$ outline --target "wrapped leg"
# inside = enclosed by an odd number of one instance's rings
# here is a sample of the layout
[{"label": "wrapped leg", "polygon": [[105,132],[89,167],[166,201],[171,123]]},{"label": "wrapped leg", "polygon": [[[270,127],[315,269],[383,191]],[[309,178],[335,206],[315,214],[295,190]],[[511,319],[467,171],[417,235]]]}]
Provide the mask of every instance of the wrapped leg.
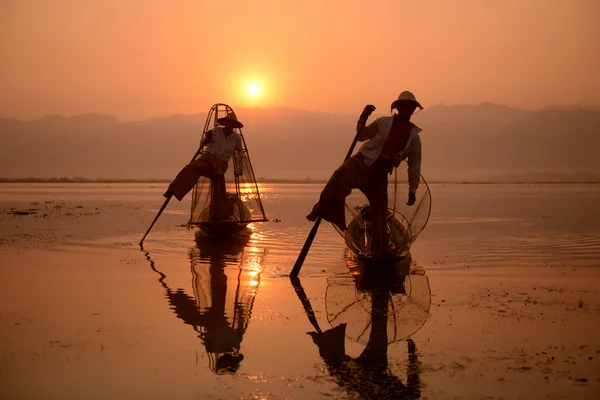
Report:
[{"label": "wrapped leg", "polygon": [[170,184],[165,196],[166,198],[170,194],[174,195],[180,202],[196,184],[201,176],[210,177],[213,173],[214,168],[210,162],[204,158],[200,158],[191,162],[182,169],[176,177],[174,181]]},{"label": "wrapped leg", "polygon": [[320,217],[336,225],[342,230],[346,230],[345,213],[345,198],[351,193],[352,189],[359,187],[366,182],[368,168],[359,156],[355,155],[342,164],[333,174],[322,191],[320,197],[319,202],[315,204],[310,214],[307,215],[307,219],[313,221]]}]

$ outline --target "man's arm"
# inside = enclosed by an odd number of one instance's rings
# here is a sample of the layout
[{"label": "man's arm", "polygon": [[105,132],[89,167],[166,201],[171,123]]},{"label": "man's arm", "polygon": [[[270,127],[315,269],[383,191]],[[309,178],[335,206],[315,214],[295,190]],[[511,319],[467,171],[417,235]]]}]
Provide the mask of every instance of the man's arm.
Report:
[{"label": "man's arm", "polygon": [[366,122],[371,114],[376,108],[372,105],[366,105],[357,122],[357,141],[365,141],[373,137],[377,131],[377,119],[366,127]]},{"label": "man's arm", "polygon": [[[361,142],[368,140],[374,137],[377,132],[378,128],[378,120],[376,120],[367,126],[362,125],[362,128],[359,129],[359,126],[357,126],[357,130],[358,136],[357,140]],[[360,125],[360,120],[359,123]]]},{"label": "man's arm", "polygon": [[413,205],[416,199],[416,191],[418,187],[420,182],[421,168],[421,141],[418,134],[411,140],[410,148],[407,160],[408,168],[409,196],[408,205]]},{"label": "man's arm", "polygon": [[209,132],[205,132],[203,139],[202,139],[200,144],[200,148],[204,147],[205,145],[211,141],[212,141],[212,130],[207,131]]}]

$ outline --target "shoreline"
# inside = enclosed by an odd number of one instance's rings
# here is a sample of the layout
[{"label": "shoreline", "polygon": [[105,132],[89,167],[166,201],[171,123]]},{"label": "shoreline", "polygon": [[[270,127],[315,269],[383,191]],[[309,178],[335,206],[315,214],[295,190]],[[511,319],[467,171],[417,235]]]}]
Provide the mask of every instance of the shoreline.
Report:
[{"label": "shoreline", "polygon": [[[83,183],[87,184],[94,183],[156,183],[169,183],[173,180],[165,179],[134,179],[130,178],[116,179],[61,178],[52,178],[48,179],[44,178],[0,178],[0,183],[65,183],[72,184]],[[458,180],[454,181],[448,180],[428,180],[429,184],[478,185],[482,185],[529,184],[559,184],[563,185],[584,184],[600,184],[600,181],[553,181],[549,180],[535,181],[475,181],[462,181]],[[327,179],[289,179],[267,178],[258,178],[256,183],[271,183],[294,184],[323,184],[327,183]]]}]

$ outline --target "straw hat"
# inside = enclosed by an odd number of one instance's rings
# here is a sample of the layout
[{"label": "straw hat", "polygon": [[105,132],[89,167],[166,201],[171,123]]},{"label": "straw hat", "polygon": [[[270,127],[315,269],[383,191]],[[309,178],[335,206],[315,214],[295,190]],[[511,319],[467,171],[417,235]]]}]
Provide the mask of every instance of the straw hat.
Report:
[{"label": "straw hat", "polygon": [[219,124],[232,126],[235,128],[241,128],[245,125],[238,121],[237,117],[233,111],[228,113],[225,117],[220,118],[216,119]]},{"label": "straw hat", "polygon": [[398,97],[398,99],[392,103],[392,110],[396,106],[399,101],[411,101],[415,103],[418,108],[423,109],[423,108],[416,99],[413,93],[409,91],[403,91]]}]

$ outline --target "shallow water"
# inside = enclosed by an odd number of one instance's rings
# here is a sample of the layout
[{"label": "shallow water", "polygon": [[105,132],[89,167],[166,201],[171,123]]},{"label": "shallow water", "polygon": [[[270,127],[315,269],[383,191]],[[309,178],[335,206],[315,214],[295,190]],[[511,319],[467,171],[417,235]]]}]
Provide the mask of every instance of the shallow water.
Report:
[{"label": "shallow water", "polygon": [[[582,265],[598,266],[597,255],[600,250],[600,184],[432,184],[433,207],[429,224],[413,247],[413,251],[421,262],[435,265],[441,262],[448,264],[514,265],[521,259],[532,260],[539,264],[569,261]],[[161,205],[164,185],[156,184],[5,184],[0,187],[0,205],[21,208],[63,207],[74,212],[97,212],[95,219],[70,218],[65,211],[52,221],[55,227],[73,230],[77,237],[70,240],[125,237],[133,242],[144,232]],[[252,225],[251,245],[268,250],[270,261],[266,274],[286,274],[293,263],[312,225],[304,217],[317,198],[322,184],[269,184],[261,186],[262,199],[270,222]],[[179,225],[186,224],[189,214],[189,198],[181,202],[172,201],[148,238],[145,247],[153,251],[180,251],[182,246],[192,246],[194,235]],[[332,264],[343,266],[343,242],[330,225],[323,223],[302,272],[313,276]],[[28,222],[22,217],[14,220],[16,224]],[[3,224],[10,222],[5,217]]]},{"label": "shallow water", "polygon": [[[286,278],[312,225],[304,219],[323,185],[263,184],[261,191],[269,222],[252,225],[244,237],[228,242],[211,240],[183,226],[188,218],[189,200],[171,202],[140,251],[137,243],[162,204],[163,185],[112,184],[0,185],[0,280],[1,390],[9,398],[471,398],[595,398],[600,384],[600,341],[594,333],[599,314],[598,287],[600,267],[600,185],[431,185],[433,207],[430,222],[412,249],[413,263],[397,265],[397,271],[366,276],[345,250],[343,240],[329,224],[322,224],[297,282]],[[12,215],[14,210],[28,211],[29,215]]]}]

